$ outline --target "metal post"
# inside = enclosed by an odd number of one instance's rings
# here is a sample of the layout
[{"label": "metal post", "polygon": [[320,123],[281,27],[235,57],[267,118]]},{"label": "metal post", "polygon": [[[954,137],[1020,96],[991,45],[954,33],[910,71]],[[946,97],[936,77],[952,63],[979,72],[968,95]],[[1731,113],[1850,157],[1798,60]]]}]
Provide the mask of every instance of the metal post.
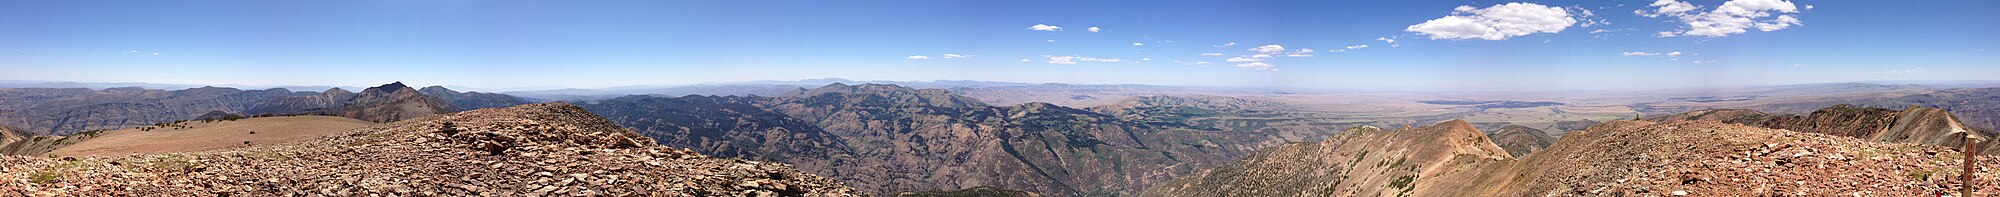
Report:
[{"label": "metal post", "polygon": [[1974,177],[1977,153],[1979,150],[1977,144],[1979,140],[1972,132],[1966,132],[1965,143],[1965,147],[1962,152],[1964,153],[1964,158],[1961,187],[1962,187],[1962,196],[1971,197],[1974,190]]}]

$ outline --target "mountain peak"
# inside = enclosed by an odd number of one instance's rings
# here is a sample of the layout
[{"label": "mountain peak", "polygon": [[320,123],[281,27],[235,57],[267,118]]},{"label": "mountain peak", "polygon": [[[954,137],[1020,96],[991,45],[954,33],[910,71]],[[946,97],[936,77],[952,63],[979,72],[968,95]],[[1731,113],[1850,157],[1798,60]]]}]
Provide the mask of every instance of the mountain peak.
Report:
[{"label": "mountain peak", "polygon": [[410,90],[414,91],[415,89],[412,88],[399,81],[392,83],[374,87],[368,88],[361,92],[369,92],[370,90],[379,91],[383,93],[392,93],[399,92],[405,90]]},{"label": "mountain peak", "polygon": [[418,90],[419,92],[430,93],[457,93],[457,92],[449,89],[440,85],[433,85],[435,86],[430,86],[422,88]]}]

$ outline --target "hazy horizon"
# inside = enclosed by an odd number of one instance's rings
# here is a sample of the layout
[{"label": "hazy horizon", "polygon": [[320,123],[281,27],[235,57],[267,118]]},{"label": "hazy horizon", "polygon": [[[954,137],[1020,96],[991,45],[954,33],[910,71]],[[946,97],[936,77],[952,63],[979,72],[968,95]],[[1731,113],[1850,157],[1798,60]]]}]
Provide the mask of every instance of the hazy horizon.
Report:
[{"label": "hazy horizon", "polygon": [[[666,85],[833,78],[894,81],[960,80],[1043,83],[1401,90],[1532,90],[1705,88],[1872,81],[1921,80],[1929,81],[2000,80],[1996,37],[2000,32],[1984,18],[2000,18],[2000,2],[1699,1],[1391,2],[1284,2],[1253,4],[1230,2],[1142,5],[1108,2],[604,2],[564,3],[497,1],[401,2],[162,2],[39,1],[0,3],[0,69],[0,80],[318,86],[359,86],[393,81],[510,90]],[[1741,24],[1712,18],[1747,19]]]}]

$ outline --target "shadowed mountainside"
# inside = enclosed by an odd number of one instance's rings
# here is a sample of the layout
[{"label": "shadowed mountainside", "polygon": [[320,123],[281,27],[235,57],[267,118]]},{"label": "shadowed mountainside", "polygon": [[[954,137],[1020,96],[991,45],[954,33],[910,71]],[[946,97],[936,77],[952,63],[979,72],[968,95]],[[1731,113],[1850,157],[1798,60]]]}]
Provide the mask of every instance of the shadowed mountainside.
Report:
[{"label": "shadowed mountainside", "polygon": [[1553,143],[1557,139],[1540,130],[1518,125],[1508,125],[1502,127],[1491,133],[1494,143],[1506,151],[1510,155],[1516,157],[1523,157],[1530,153],[1541,149]]},{"label": "shadowed mountainside", "polygon": [[[0,88],[0,125],[16,126],[31,133],[50,135],[66,135],[83,131],[121,129],[173,121],[197,119],[205,115],[216,113],[247,115],[274,114],[318,114],[337,115],[377,122],[386,122],[430,114],[454,112],[458,110],[510,106],[527,103],[521,99],[505,95],[482,93],[457,93],[440,87],[432,89],[437,95],[424,94],[398,83],[393,83],[358,93],[335,88],[322,92],[295,92],[280,88],[261,90],[240,90],[232,88],[206,87],[172,91],[135,88],[112,88],[100,90],[77,88]],[[456,107],[451,103],[465,103],[470,107]]]},{"label": "shadowed mountainside", "polygon": [[278,98],[304,95],[284,89],[254,90],[240,90],[231,88],[203,87],[183,90],[168,91],[133,88],[114,88],[99,90],[76,88],[53,89],[45,88],[0,88],[0,125],[14,126],[33,133],[63,135],[92,130],[121,129],[172,121],[191,119],[214,111],[241,112],[248,110],[266,101]]},{"label": "shadowed mountainside", "polygon": [[1040,103],[996,107],[941,89],[914,89],[891,85],[864,84],[860,85],[835,84],[813,89],[796,90],[781,97],[691,96],[670,98],[642,96],[584,102],[579,105],[652,136],[671,146],[689,147],[701,152],[798,164],[804,170],[841,179],[863,190],[885,195],[905,191],[934,191],[990,186],[1055,195],[1128,195],[1149,185],[1229,160],[1270,142],[1253,132],[1220,131],[1191,127],[1184,124],[1130,120],[1093,111]]},{"label": "shadowed mountainside", "polygon": [[[374,122],[389,122],[429,115],[456,112],[450,103],[439,98],[429,96],[399,82],[368,88],[351,96],[346,96],[336,91],[330,91],[317,95],[285,98],[284,100],[270,102],[247,113],[254,114],[321,114],[347,117]],[[308,106],[308,108],[299,108],[299,106]]]}]

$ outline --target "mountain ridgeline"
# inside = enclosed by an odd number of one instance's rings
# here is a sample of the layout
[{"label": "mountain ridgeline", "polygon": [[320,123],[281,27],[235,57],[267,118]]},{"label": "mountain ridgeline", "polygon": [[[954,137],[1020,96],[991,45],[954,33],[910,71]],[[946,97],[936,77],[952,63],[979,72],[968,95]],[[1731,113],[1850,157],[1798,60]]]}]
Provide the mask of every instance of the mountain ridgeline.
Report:
[{"label": "mountain ridgeline", "polygon": [[1132,113],[1109,114],[1100,112],[1142,111],[1128,106],[1124,109],[1079,109],[1044,103],[994,106],[941,89],[914,89],[891,85],[866,84],[858,85],[833,84],[813,89],[801,89],[776,97],[740,96],[692,96],[674,97],[634,96],[577,103],[584,108],[655,139],[664,145],[689,148],[705,154],[792,163],[804,171],[839,179],[859,189],[883,195],[909,191],[955,190],[987,186],[1061,196],[1096,195],[1131,195],[1144,187],[1230,160],[1271,143],[1266,130],[1221,130],[1155,119],[1172,118]]},{"label": "mountain ridgeline", "polygon": [[335,88],[320,92],[297,92],[280,88],[261,90],[242,90],[231,88],[207,87],[168,91],[136,88],[113,88],[98,90],[79,88],[0,88],[0,125],[14,126],[33,133],[47,135],[64,135],[93,130],[119,129],[165,122],[194,119],[213,113],[253,115],[312,114],[336,115],[377,122],[389,122],[426,115],[454,112],[464,110],[510,106],[529,103],[525,100],[506,95],[474,92],[462,93],[434,86],[418,91],[399,82],[366,89],[358,93]]},{"label": "mountain ridgeline", "polygon": [[[1569,133],[1540,149],[1516,149],[1496,144],[1494,140],[1462,121],[1449,121],[1430,126],[1387,131],[1371,127],[1358,127],[1319,142],[1293,144],[1264,150],[1240,160],[1147,189],[1139,196],[1656,196],[1845,195],[1921,196],[1960,191],[1963,159],[1957,144],[1950,143],[1969,135],[1990,136],[1990,132],[1968,129],[1942,109],[1914,107],[1896,110],[1841,105],[1822,109],[1809,115],[1769,115],[1749,110],[1704,110],[1640,120],[1612,121]],[[1540,141],[1531,128],[1504,127],[1494,134],[1524,142]],[[2000,180],[1991,168],[1982,168],[1971,177],[1982,184]],[[1976,184],[1976,196],[2000,194],[2000,185]],[[2000,165],[1992,156],[1980,156],[1977,166]]]}]

